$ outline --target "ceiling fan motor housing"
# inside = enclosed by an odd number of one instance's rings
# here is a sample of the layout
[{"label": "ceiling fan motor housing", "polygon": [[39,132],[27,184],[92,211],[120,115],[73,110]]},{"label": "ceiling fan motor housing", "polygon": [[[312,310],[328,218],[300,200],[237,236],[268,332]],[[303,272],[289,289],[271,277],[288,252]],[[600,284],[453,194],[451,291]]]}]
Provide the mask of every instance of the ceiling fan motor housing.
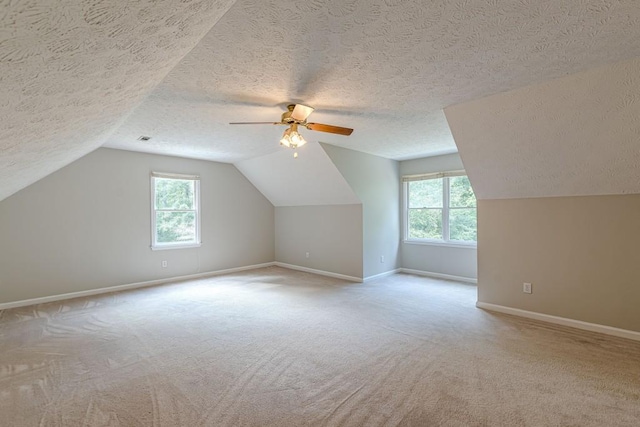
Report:
[{"label": "ceiling fan motor housing", "polygon": [[233,122],[229,124],[271,124],[276,125],[301,126],[310,130],[331,133],[349,136],[353,131],[353,129],[318,123],[308,123],[307,119],[314,110],[314,108],[300,104],[289,104],[287,107],[287,111],[282,114],[280,122]]},{"label": "ceiling fan motor housing", "polygon": [[293,111],[295,107],[295,104],[289,104],[287,107],[288,111],[284,112],[281,117],[281,122],[290,124],[295,122],[300,123],[291,117]]}]

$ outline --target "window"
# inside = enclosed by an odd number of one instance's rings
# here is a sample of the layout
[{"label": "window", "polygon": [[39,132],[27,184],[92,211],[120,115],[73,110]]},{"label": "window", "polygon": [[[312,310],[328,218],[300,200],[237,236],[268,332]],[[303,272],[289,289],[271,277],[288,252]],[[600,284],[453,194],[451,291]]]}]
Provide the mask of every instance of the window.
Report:
[{"label": "window", "polygon": [[153,172],[151,176],[152,223],[152,249],[167,249],[200,246],[200,208],[199,191],[200,181],[198,176],[182,175]]},{"label": "window", "polygon": [[405,240],[443,242],[462,244],[477,244],[477,230],[476,199],[467,176],[457,172],[427,175],[404,177],[405,213]]}]

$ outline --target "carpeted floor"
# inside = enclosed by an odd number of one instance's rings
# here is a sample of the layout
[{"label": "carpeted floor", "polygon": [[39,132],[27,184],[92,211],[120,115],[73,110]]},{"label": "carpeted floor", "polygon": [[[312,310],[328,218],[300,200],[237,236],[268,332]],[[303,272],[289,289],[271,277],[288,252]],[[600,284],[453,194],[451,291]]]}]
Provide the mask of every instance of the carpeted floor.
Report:
[{"label": "carpeted floor", "polygon": [[274,267],[243,273],[0,312],[0,426],[489,426],[640,426],[640,343],[482,311],[475,308],[476,290],[473,286],[400,274],[360,285]]}]

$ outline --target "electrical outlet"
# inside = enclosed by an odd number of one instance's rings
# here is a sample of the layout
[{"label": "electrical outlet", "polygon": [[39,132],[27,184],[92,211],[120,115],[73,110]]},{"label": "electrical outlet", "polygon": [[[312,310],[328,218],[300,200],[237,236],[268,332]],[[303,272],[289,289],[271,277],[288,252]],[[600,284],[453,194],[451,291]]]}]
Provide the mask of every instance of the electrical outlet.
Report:
[{"label": "electrical outlet", "polygon": [[166,268],[168,265],[167,261],[165,260],[163,260],[161,264],[163,268]]},{"label": "electrical outlet", "polygon": [[308,252],[306,252],[306,258],[309,258],[310,257],[310,253]]},{"label": "electrical outlet", "polygon": [[533,293],[532,292],[532,284],[530,283],[523,283],[523,292],[529,294]]},{"label": "electrical outlet", "polygon": [[386,262],[385,261],[384,255],[381,255],[380,258],[380,262],[382,263]]}]

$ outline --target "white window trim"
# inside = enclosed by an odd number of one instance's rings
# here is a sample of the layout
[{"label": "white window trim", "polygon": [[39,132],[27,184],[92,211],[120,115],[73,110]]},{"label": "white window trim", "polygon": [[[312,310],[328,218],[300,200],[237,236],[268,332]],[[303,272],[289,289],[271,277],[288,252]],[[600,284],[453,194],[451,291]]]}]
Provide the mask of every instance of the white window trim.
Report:
[{"label": "white window trim", "polygon": [[[449,236],[449,210],[450,192],[449,177],[460,176],[466,176],[465,171],[452,171],[450,172],[444,172],[405,176],[402,177],[403,192],[403,215],[402,220],[403,224],[403,243],[410,244],[449,247],[454,247],[477,248],[477,242],[471,241],[463,241],[444,239],[439,239],[409,238],[409,228],[408,187],[408,182],[432,179],[443,178],[443,219],[442,223],[443,227],[443,236]],[[476,215],[477,213],[477,205],[476,207]]]},{"label": "white window trim", "polygon": [[[192,248],[196,248],[201,246],[201,223],[200,219],[201,215],[200,204],[200,176],[196,175],[190,175],[156,172],[151,172],[150,177],[150,192],[151,198],[150,202],[151,214],[151,243],[150,247],[152,251],[161,250],[179,249]],[[196,232],[195,234],[196,242],[157,243],[156,227],[155,190],[155,178],[181,179],[194,181],[194,208],[196,219]]]},{"label": "white window trim", "polygon": [[443,247],[464,248],[468,248],[473,249],[477,248],[477,242],[454,241],[450,241],[446,242],[442,240],[420,239],[403,239],[402,243],[410,245],[434,246]]}]

